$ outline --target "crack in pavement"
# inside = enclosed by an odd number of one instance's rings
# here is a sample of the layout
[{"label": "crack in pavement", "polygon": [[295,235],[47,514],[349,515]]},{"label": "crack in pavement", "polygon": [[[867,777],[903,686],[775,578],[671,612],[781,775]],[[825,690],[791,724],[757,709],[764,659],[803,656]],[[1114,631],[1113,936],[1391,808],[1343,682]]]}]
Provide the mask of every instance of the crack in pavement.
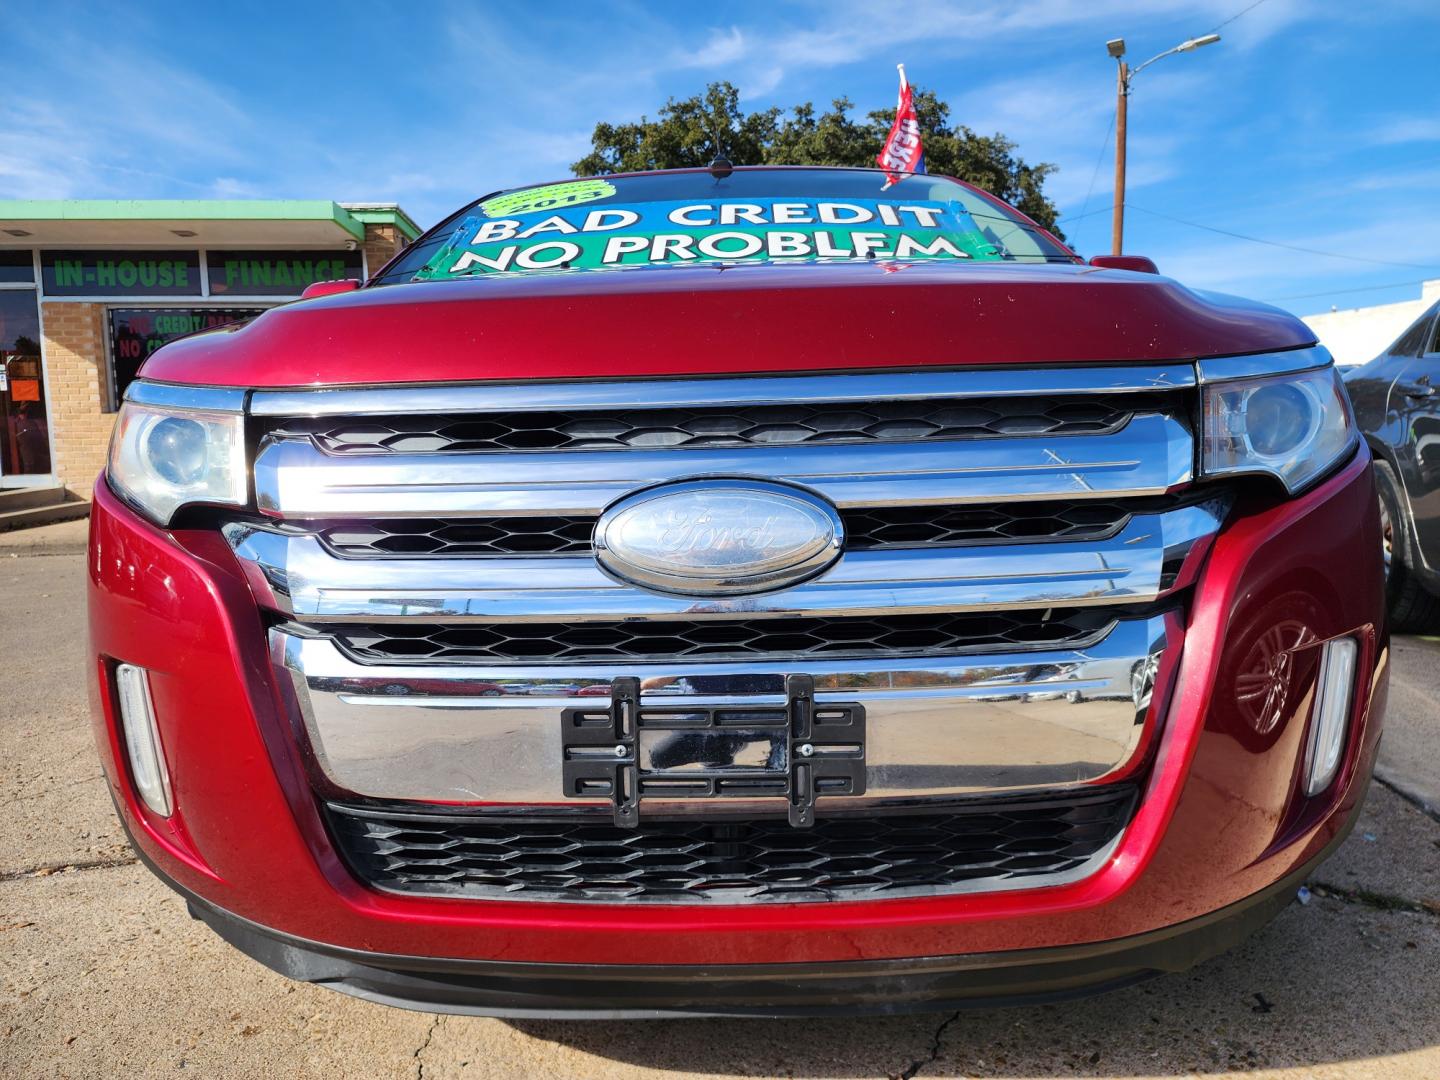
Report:
[{"label": "crack in pavement", "polygon": [[137,864],[139,860],[135,855],[102,859],[59,862],[10,871],[0,871],[0,883],[30,877],[44,877],[63,872],[117,868]]},{"label": "crack in pavement", "polygon": [[416,1064],[416,1080],[423,1080],[425,1068],[421,1055],[429,1046],[437,1029],[446,1018],[442,1014],[433,1019],[420,1046],[414,1052],[412,1057]]},{"label": "crack in pavement", "polygon": [[1363,888],[1349,888],[1320,881],[1312,881],[1309,886],[1312,892],[1321,895],[1328,895],[1347,903],[1357,904],[1381,911],[1404,912],[1440,917],[1440,901],[1412,901],[1396,895]]},{"label": "crack in pavement", "polygon": [[38,791],[29,794],[17,795],[6,801],[6,805],[39,799],[58,791],[104,779],[103,772],[81,778],[47,786]]},{"label": "crack in pavement", "polygon": [[902,1072],[889,1074],[889,1080],[913,1080],[924,1067],[935,1062],[939,1056],[944,1033],[949,1026],[959,1019],[960,1011],[956,1010],[942,1021],[932,1036],[931,1046],[927,1057],[914,1059]]},{"label": "crack in pavement", "polygon": [[1373,774],[1374,781],[1406,802],[1418,809],[1428,817],[1440,823],[1440,808],[1432,807],[1422,799],[1402,788],[1382,775],[1378,771]]}]

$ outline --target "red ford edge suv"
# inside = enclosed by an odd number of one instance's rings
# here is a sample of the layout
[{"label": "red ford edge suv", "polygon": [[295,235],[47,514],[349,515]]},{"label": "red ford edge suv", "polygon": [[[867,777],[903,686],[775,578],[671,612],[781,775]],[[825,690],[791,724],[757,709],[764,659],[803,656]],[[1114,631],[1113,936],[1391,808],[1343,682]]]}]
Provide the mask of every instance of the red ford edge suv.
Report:
[{"label": "red ford edge suv", "polygon": [[371,278],[163,348],[128,391],[90,519],[89,593],[96,737],[119,815],[144,861],[226,940],[285,975],[410,1008],[518,1016],[783,1015],[1016,1001],[1112,987],[1197,964],[1266,922],[1346,834],[1370,780],[1388,673],[1381,549],[1370,460],[1325,349],[1289,314],[1098,259],[1088,266],[1037,224],[974,187],[941,177],[833,169],[717,168],[569,181],[495,194],[456,213]]}]

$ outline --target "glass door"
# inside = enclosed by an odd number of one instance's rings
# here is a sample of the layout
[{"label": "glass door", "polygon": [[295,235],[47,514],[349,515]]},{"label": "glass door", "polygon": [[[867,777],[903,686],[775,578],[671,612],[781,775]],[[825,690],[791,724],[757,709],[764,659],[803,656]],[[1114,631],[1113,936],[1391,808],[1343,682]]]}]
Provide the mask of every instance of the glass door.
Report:
[{"label": "glass door", "polygon": [[0,289],[0,488],[49,483],[52,470],[40,348],[40,332],[37,294],[33,288]]}]

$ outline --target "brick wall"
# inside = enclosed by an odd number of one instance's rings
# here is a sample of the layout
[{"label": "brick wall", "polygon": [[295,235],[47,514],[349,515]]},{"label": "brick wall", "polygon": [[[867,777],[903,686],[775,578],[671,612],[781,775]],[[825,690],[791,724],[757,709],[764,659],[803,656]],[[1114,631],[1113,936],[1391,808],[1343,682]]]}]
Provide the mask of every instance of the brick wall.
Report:
[{"label": "brick wall", "polygon": [[104,464],[115,414],[101,412],[109,397],[106,383],[103,304],[52,302],[42,304],[43,345],[49,402],[48,420],[52,435],[53,466],[58,482],[83,497],[90,498],[94,480]]},{"label": "brick wall", "polygon": [[372,274],[378,270],[407,244],[404,235],[395,225],[366,223],[365,228],[364,250],[368,271]]}]

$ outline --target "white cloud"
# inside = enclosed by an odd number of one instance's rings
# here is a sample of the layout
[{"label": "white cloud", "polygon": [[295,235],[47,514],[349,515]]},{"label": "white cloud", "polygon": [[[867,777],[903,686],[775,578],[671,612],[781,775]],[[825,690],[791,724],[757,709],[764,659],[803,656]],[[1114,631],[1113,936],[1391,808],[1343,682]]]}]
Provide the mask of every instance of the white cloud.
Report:
[{"label": "white cloud", "polygon": [[757,69],[754,73],[746,76],[740,84],[740,97],[745,100],[764,97],[776,89],[784,77],[785,69],[779,66]]},{"label": "white cloud", "polygon": [[1413,190],[1432,197],[1440,188],[1440,167],[1423,167],[1407,169],[1388,169],[1352,179],[1344,185],[1346,190],[1360,192],[1378,192],[1402,190]]},{"label": "white cloud", "polygon": [[1396,118],[1374,125],[1368,133],[1368,141],[1382,145],[1440,141],[1440,119],[1432,116],[1410,116]]},{"label": "white cloud", "polygon": [[[960,54],[1010,41],[1024,42],[1043,32],[1065,31],[1087,25],[1095,27],[1097,49],[1113,27],[1155,21],[1156,6],[1147,0],[973,0],[962,5],[940,0],[915,0],[902,4],[877,4],[862,0],[808,4],[809,16],[799,28],[786,26],[782,9],[770,34],[760,35],[731,26],[728,32],[716,31],[704,51],[714,50],[728,64],[742,59],[757,63],[776,56],[790,69],[825,67],[871,59],[901,60],[896,50],[912,45]],[[1270,0],[1226,28],[1225,40],[1248,50],[1301,18],[1315,15],[1297,0]],[[1192,0],[1170,5],[1164,13],[1171,21],[1188,20],[1196,37],[1235,12],[1236,0]],[[1144,55],[1147,42],[1134,38],[1131,50]],[[1154,42],[1156,52],[1180,41]]]},{"label": "white cloud", "polygon": [[673,58],[672,65],[681,68],[707,68],[732,64],[746,56],[748,49],[747,37],[739,27],[733,26],[724,31],[714,30],[705,45],[693,51],[682,51]]},{"label": "white cloud", "polygon": [[247,199],[256,198],[261,195],[261,191],[256,185],[233,177],[222,176],[216,178],[211,185],[211,193],[215,198],[228,199]]}]

